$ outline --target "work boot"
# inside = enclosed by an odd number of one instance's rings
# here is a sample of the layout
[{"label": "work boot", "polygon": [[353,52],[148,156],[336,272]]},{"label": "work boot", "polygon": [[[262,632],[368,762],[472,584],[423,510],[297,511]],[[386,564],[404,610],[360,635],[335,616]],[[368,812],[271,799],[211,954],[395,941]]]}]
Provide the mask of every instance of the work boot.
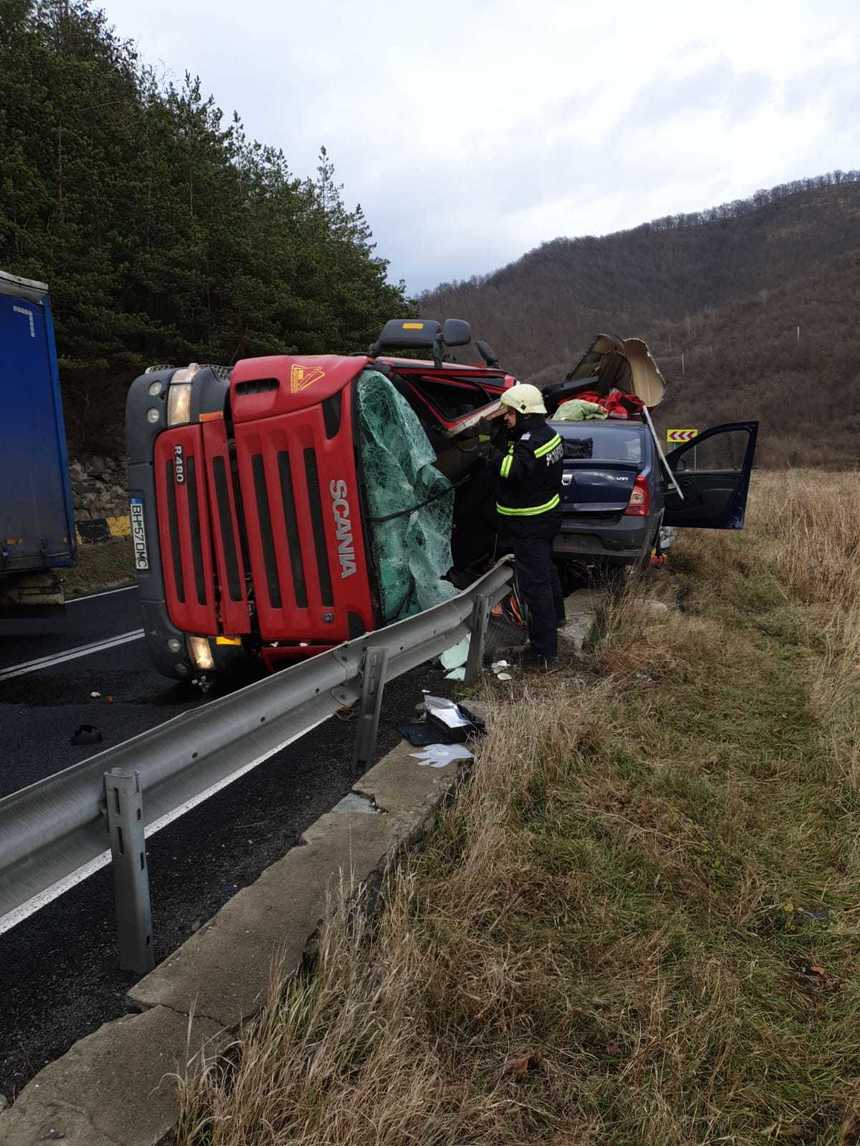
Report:
[{"label": "work boot", "polygon": [[524,654],[522,658],[521,664],[524,669],[531,669],[545,672],[550,671],[558,667],[559,663],[559,659],[557,655],[549,656],[545,656],[533,648],[529,648]]}]

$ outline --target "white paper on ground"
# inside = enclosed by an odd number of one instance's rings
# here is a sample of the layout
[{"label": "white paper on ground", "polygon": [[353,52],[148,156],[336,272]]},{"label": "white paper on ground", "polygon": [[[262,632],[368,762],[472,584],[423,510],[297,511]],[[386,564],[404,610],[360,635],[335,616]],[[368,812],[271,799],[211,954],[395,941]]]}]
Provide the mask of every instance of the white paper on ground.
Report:
[{"label": "white paper on ground", "polygon": [[427,746],[421,753],[412,753],[411,756],[417,760],[420,765],[441,768],[457,760],[473,759],[473,753],[463,745],[434,744]]},{"label": "white paper on ground", "polygon": [[499,660],[491,664],[491,669],[493,672],[497,672],[503,669],[510,667],[509,663],[505,660]]},{"label": "white paper on ground", "polygon": [[501,672],[496,674],[496,679],[505,681],[513,679],[510,673]]},{"label": "white paper on ground", "polygon": [[462,667],[455,668],[445,674],[445,679],[460,681],[464,681],[465,677],[465,666],[460,666]]},{"label": "white paper on ground", "polygon": [[441,654],[440,659],[442,666],[447,669],[452,669],[465,664],[468,657],[470,635],[468,635],[456,645],[446,650]]},{"label": "white paper on ground", "polygon": [[424,700],[425,708],[448,727],[453,728],[466,726],[470,723],[459,711],[455,702],[445,698],[426,695]]}]

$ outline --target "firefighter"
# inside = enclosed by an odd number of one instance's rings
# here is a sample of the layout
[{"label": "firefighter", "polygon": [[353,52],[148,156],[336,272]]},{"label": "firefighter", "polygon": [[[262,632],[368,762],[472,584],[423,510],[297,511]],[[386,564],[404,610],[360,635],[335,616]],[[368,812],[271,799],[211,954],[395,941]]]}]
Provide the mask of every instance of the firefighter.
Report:
[{"label": "firefighter", "polygon": [[550,665],[557,657],[557,627],[564,622],[564,602],[558,573],[553,558],[553,542],[561,523],[560,499],[563,450],[562,440],[547,423],[542,391],[530,384],[516,384],[502,395],[500,400],[508,433],[508,445],[500,460],[497,482],[497,516],[500,535],[513,549],[519,587],[527,607],[530,644],[526,659],[540,665]]}]

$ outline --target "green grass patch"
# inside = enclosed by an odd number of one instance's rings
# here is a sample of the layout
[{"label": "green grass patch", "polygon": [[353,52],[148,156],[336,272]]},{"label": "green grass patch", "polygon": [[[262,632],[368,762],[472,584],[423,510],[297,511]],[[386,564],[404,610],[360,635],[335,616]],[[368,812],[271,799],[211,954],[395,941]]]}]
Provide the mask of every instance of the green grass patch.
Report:
[{"label": "green grass patch", "polygon": [[68,599],[108,589],[129,585],[134,582],[132,545],[129,537],[117,537],[98,544],[78,544],[75,567],[63,573],[66,598]]}]

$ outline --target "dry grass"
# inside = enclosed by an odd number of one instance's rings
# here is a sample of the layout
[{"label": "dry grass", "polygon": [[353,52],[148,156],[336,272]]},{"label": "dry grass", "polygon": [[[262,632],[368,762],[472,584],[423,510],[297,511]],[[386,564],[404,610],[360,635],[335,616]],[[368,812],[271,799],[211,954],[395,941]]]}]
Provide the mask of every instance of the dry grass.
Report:
[{"label": "dry grass", "polygon": [[[856,561],[860,500],[839,475],[759,478],[747,531],[739,536],[692,535],[672,558],[676,572],[612,607],[594,653],[596,673],[525,679],[511,694],[488,695],[495,717],[475,768],[423,853],[408,860],[387,881],[383,912],[370,925],[360,904],[338,896],[324,931],[316,974],[273,986],[270,1004],[236,1049],[235,1063],[184,1083],[181,1146],[485,1146],[602,1144],[813,1143],[853,1146],[860,1140],[860,994],[856,956],[860,917],[860,858],[854,845],[859,804],[856,754],[858,593]],[[649,600],[678,593],[685,608],[656,613]]]},{"label": "dry grass", "polygon": [[63,578],[66,598],[70,600],[76,597],[104,590],[132,584],[134,580],[131,541],[129,537],[117,537],[98,544],[79,544],[74,568],[64,571]]}]

